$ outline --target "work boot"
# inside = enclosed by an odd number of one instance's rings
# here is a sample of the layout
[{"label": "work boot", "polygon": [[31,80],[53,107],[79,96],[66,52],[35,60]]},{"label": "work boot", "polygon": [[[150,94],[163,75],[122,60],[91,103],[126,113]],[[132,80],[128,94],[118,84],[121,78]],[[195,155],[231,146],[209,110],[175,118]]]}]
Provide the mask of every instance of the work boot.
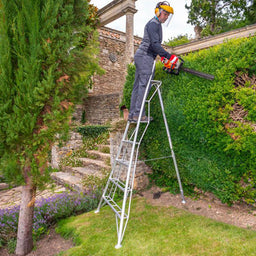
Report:
[{"label": "work boot", "polygon": [[133,122],[134,121],[132,116],[128,116],[128,120],[129,122]]},{"label": "work boot", "polygon": [[[140,123],[141,122],[148,122],[153,121],[153,117],[150,117],[150,118],[146,116],[142,116],[141,119]],[[137,122],[138,120],[138,116],[134,116],[133,119],[134,122]]]}]

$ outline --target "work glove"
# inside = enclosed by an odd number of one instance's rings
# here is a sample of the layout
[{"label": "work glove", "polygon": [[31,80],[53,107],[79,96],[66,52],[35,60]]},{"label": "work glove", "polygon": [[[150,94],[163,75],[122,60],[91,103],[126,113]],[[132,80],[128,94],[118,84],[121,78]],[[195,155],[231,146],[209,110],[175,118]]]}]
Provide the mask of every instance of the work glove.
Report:
[{"label": "work glove", "polygon": [[178,56],[175,55],[171,55],[170,59],[164,58],[166,57],[161,57],[161,62],[164,64],[165,68],[170,69],[179,69],[179,67],[181,63]]}]

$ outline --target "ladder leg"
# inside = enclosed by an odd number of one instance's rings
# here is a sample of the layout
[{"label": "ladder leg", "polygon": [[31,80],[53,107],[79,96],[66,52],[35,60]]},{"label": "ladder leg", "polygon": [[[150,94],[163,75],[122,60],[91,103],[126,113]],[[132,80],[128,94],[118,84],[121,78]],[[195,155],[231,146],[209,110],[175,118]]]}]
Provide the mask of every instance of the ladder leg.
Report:
[{"label": "ladder leg", "polygon": [[[116,165],[116,164],[114,161],[113,167],[109,176],[107,183],[105,187],[99,203],[97,209],[96,208],[95,213],[99,213],[100,209],[102,205],[104,196],[105,196],[110,183],[110,179],[113,175]],[[122,141],[124,141],[127,135],[129,129],[130,123],[131,122],[127,122],[126,129],[125,127],[125,132],[124,132],[122,140],[118,149],[117,156],[118,158],[121,153],[122,147]]]},{"label": "ladder leg", "polygon": [[[121,247],[121,244],[125,230],[126,226],[123,229],[124,221],[124,216],[126,205],[127,198],[127,194],[130,177],[131,169],[133,161],[134,152],[138,134],[141,119],[146,100],[149,90],[154,70],[155,66],[155,60],[152,68],[152,72],[147,84],[147,86],[144,95],[141,105],[141,107],[139,115],[137,122],[135,133],[134,135],[132,148],[130,158],[126,181],[125,191],[123,200],[121,217],[120,220],[120,225],[118,231],[118,242],[116,246],[114,247],[117,249]],[[128,212],[127,214],[126,225],[128,220],[130,211],[130,204],[128,207]],[[132,196],[132,188],[131,186],[130,197]],[[134,171],[135,173],[136,164],[135,162]],[[131,201],[132,200],[129,200],[129,205]],[[137,149],[138,151],[139,149],[139,145]]]},{"label": "ladder leg", "polygon": [[176,173],[178,181],[181,194],[182,199],[182,203],[185,204],[186,202],[184,196],[182,185],[179,173],[178,167],[176,161],[175,155],[173,149],[171,138],[167,121],[165,113],[164,108],[163,102],[159,86],[157,89],[160,103],[162,111],[162,113],[164,121],[167,134],[168,138],[169,145],[171,150],[173,160]]},{"label": "ladder leg", "polygon": [[[128,222],[130,210],[130,204],[128,207],[128,209],[126,219],[126,223],[124,228],[124,220],[125,210],[127,206],[126,203],[127,203],[128,191],[129,182],[131,177],[130,176],[131,170],[133,163],[133,157],[135,149],[135,143],[137,139],[139,123],[138,123],[135,134],[134,139],[134,140],[131,151],[129,163],[126,179],[124,195],[122,206],[122,210],[121,214],[120,223],[118,230],[118,241],[116,246],[115,247],[116,249],[121,248],[122,245],[121,244],[124,234],[127,222]],[[129,195],[131,198],[132,194],[132,185],[129,192],[131,194]],[[135,167],[134,165],[134,173],[135,171],[136,165]],[[129,204],[132,203],[131,202],[131,200],[129,200]]]}]

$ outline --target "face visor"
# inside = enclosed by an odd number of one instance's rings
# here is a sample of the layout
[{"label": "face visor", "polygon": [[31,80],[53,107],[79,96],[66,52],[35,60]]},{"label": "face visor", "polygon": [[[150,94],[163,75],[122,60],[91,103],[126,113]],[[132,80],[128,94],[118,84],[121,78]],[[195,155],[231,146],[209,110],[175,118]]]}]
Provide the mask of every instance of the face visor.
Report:
[{"label": "face visor", "polygon": [[162,22],[167,28],[173,16],[174,12],[173,13],[173,8],[171,6],[167,5],[160,5],[160,16],[163,11],[165,13],[161,15],[163,16],[167,16],[169,14],[168,18],[165,21],[165,17],[163,17],[163,22]]},{"label": "face visor", "polygon": [[173,16],[173,14],[169,14],[169,15],[166,21],[163,23],[165,27],[168,27],[171,20]]}]

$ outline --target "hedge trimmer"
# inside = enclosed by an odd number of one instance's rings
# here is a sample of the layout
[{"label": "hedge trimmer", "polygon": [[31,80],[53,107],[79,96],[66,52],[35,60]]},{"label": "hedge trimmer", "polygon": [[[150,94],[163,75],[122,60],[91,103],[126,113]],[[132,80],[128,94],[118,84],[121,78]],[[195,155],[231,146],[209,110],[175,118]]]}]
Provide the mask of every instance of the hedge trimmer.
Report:
[{"label": "hedge trimmer", "polygon": [[175,65],[173,65],[169,59],[163,57],[162,59],[161,57],[161,61],[164,65],[163,70],[170,74],[179,75],[180,70],[190,73],[197,76],[205,79],[212,80],[214,79],[214,76],[210,74],[204,73],[200,71],[192,70],[194,69],[187,68],[183,66],[184,62],[184,61],[181,57],[177,57],[179,58],[179,62],[178,67],[175,67]]}]

